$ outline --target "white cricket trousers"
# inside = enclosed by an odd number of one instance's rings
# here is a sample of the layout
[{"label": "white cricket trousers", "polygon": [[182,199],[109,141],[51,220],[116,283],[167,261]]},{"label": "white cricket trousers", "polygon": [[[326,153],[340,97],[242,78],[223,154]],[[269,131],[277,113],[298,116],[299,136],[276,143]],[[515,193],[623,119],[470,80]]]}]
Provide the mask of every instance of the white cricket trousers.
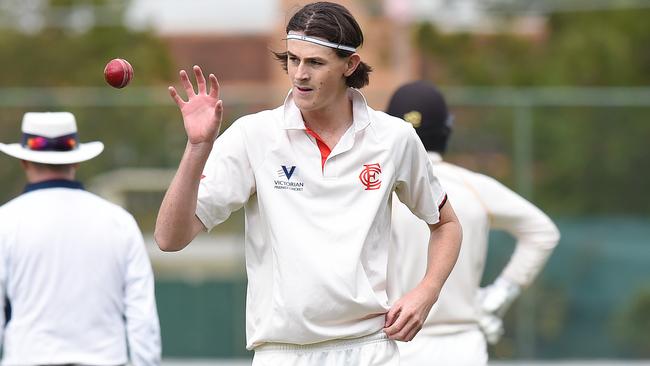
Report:
[{"label": "white cricket trousers", "polygon": [[299,345],[268,343],[256,348],[252,365],[257,366],[378,366],[399,366],[400,362],[398,349],[395,341],[388,339],[382,329],[381,331],[367,336],[353,339],[327,341],[311,345]]},{"label": "white cricket trousers", "polygon": [[473,330],[453,334],[439,335],[432,335],[418,334],[411,342],[398,342],[402,366],[483,366],[487,365],[488,357],[486,340],[480,330]]}]

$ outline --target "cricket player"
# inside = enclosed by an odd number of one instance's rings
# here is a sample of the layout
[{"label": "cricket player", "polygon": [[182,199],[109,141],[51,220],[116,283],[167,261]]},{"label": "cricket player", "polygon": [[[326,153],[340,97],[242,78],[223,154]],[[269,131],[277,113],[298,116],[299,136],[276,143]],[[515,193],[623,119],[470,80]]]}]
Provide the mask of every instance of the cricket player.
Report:
[{"label": "cricket player", "polygon": [[[162,251],[175,251],[184,248],[200,231],[213,228],[241,206],[245,207],[245,246],[248,281],[247,304],[247,348],[255,350],[253,365],[399,365],[399,356],[395,340],[411,340],[419,330],[453,265],[459,251],[461,229],[422,145],[410,124],[370,108],[358,88],[368,85],[370,67],[362,62],[357,50],[363,43],[362,30],[347,9],[335,3],[321,2],[306,5],[297,11],[286,25],[286,52],[276,53],[293,86],[281,107],[242,117],[218,137],[223,108],[216,76],[209,74],[209,90],[201,68],[193,67],[197,91],[183,70],[179,76],[189,100],[183,100],[172,86],[169,92],[182,113],[188,141],[177,172],[163,200],[157,220],[155,238]],[[429,247],[427,271],[413,290],[391,304],[386,291],[392,192],[415,214],[427,223],[431,235],[418,244]]]},{"label": "cricket player", "polygon": [[[0,322],[0,346],[3,366],[55,365],[82,366],[126,365],[129,359],[132,366],[160,366],[161,351],[160,333],[154,293],[154,278],[141,233],[133,217],[123,209],[86,191],[75,176],[79,163],[92,159],[101,153],[104,147],[101,142],[79,143],[75,116],[68,112],[27,112],[22,121],[22,142],[12,144],[0,144],[0,151],[20,160],[28,182],[22,194],[0,207]],[[5,296],[11,307],[10,318],[5,319]]]},{"label": "cricket player", "polygon": [[[387,112],[411,122],[425,146],[437,176],[447,192],[462,225],[463,241],[458,260],[440,295],[440,299],[427,318],[421,332],[410,343],[399,343],[403,366],[433,365],[485,365],[488,358],[485,342],[495,344],[503,333],[502,318],[509,306],[526,286],[530,285],[559,241],[559,232],[551,220],[539,209],[526,200],[492,178],[465,169],[442,160],[452,128],[452,120],[443,97],[434,86],[426,82],[421,81],[403,85],[392,95]],[[427,225],[415,216],[402,204],[394,202],[392,231],[393,245],[390,256],[389,278],[399,280],[390,284],[390,296],[398,297],[419,284],[418,279],[425,272],[427,248],[419,243],[427,237]],[[488,236],[491,229],[505,230],[517,239],[516,248],[509,262],[494,283],[483,289],[479,288],[488,249]]]}]

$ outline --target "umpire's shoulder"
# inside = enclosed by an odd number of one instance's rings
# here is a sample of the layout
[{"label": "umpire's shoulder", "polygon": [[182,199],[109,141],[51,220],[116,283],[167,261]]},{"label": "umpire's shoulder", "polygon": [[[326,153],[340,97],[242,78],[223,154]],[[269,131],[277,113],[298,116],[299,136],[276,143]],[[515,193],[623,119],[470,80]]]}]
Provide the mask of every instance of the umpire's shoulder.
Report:
[{"label": "umpire's shoulder", "polygon": [[9,227],[12,219],[17,218],[22,215],[17,215],[17,211],[21,205],[20,203],[23,198],[23,194],[12,199],[0,206],[0,224],[1,222],[0,228],[5,227]]},{"label": "umpire's shoulder", "polygon": [[103,219],[116,225],[122,227],[131,227],[136,222],[135,219],[131,213],[121,206],[95,194],[91,192],[86,192],[88,201],[87,206],[89,210],[89,214],[92,215],[103,216]]}]

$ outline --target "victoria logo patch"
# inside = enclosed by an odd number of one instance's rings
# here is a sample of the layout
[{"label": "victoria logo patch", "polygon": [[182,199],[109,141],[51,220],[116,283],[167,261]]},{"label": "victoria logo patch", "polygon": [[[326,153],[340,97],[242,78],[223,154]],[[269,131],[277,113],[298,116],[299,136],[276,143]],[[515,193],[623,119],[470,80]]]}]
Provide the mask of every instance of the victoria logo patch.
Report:
[{"label": "victoria logo patch", "polygon": [[282,174],[287,178],[285,179],[290,180],[296,168],[296,166],[294,166],[288,167],[284,165],[280,166],[282,167],[281,171],[278,171],[279,175],[283,175]]},{"label": "victoria logo patch", "polygon": [[296,166],[281,165],[281,169],[277,170],[278,179],[274,180],[274,188],[279,189],[297,191],[302,191],[304,187],[304,182],[300,181],[298,176],[296,172],[297,170]]}]

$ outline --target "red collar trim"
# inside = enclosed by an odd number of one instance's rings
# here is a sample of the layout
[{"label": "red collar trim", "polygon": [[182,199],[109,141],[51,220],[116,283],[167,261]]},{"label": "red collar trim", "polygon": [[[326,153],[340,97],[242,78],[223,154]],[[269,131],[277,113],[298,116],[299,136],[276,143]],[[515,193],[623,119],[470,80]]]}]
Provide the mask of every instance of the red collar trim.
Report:
[{"label": "red collar trim", "polygon": [[331,150],[318,134],[311,130],[307,127],[305,127],[305,129],[306,133],[315,138],[321,155],[321,164],[323,171],[324,169],[324,164],[331,152]]}]

